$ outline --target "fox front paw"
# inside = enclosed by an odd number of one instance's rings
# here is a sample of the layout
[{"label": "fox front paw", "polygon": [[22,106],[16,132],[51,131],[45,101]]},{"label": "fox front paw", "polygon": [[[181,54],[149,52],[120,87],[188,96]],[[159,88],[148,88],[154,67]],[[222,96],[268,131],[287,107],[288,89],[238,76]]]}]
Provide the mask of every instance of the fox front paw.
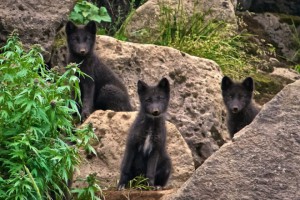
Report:
[{"label": "fox front paw", "polygon": [[121,184],[117,186],[119,187],[117,189],[120,191],[125,189],[125,184]]},{"label": "fox front paw", "polygon": [[154,190],[162,190],[164,188],[161,186],[154,186]]},{"label": "fox front paw", "polygon": [[91,112],[85,111],[84,110],[81,114],[81,121],[83,122],[89,117],[90,113]]}]

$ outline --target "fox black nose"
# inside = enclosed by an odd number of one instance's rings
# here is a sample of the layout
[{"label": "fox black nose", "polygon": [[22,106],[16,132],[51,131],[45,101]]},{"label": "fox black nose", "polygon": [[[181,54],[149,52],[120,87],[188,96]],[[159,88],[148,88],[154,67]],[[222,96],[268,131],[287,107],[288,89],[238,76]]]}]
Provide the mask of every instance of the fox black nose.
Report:
[{"label": "fox black nose", "polygon": [[232,111],[233,113],[237,113],[238,111],[238,107],[233,107]]},{"label": "fox black nose", "polygon": [[152,113],[153,116],[159,116],[160,112],[158,110],[154,110]]},{"label": "fox black nose", "polygon": [[80,49],[80,53],[83,54],[85,54],[86,50],[85,52],[85,49]]}]

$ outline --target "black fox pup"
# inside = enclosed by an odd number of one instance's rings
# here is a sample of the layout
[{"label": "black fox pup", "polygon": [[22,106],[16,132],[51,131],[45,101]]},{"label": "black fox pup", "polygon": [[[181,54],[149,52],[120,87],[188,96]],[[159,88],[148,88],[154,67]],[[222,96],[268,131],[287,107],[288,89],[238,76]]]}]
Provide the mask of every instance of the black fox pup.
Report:
[{"label": "black fox pup", "polygon": [[251,77],[247,77],[244,81],[240,83],[236,83],[232,81],[228,76],[223,77],[221,85],[223,100],[227,110],[227,125],[231,138],[233,137],[235,133],[239,131],[247,125],[251,123],[260,110],[260,108],[256,104],[253,99],[254,83],[253,79]]},{"label": "black fox pup", "polygon": [[86,119],[92,112],[98,109],[106,110],[125,111],[131,111],[132,109],[126,87],[124,85],[114,72],[104,65],[97,56],[94,51],[94,46],[96,38],[96,31],[97,29],[95,21],[91,21],[86,25],[77,26],[70,21],[66,25],[67,43],[69,52],[68,59],[68,63],[75,63],[80,64],[81,71],[91,77],[80,77],[80,87],[82,104],[81,113],[82,120]]},{"label": "black fox pup", "polygon": [[148,86],[144,81],[138,81],[138,93],[140,101],[140,110],[132,126],[131,126],[127,140],[126,147],[121,167],[121,174],[118,186],[119,190],[124,189],[128,182],[137,176],[144,175],[148,180],[149,186],[161,187],[165,186],[169,178],[171,171],[171,161],[166,151],[166,135],[165,114],[166,114],[170,97],[170,87],[169,82],[165,77],[155,86]]}]

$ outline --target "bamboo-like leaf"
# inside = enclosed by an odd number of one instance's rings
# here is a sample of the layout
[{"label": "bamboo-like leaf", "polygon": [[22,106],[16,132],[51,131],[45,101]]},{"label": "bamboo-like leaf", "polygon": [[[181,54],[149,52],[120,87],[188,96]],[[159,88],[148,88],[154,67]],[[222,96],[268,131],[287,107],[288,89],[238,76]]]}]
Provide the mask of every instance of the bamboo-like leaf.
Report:
[{"label": "bamboo-like leaf", "polygon": [[[0,89],[0,101],[1,105],[0,116],[0,179],[3,174],[7,177],[5,187],[0,187],[0,199],[20,199],[24,200],[28,199],[32,200],[48,196],[50,190],[59,196],[64,195],[60,187],[64,188],[68,177],[80,160],[77,146],[69,147],[66,141],[71,140],[75,141],[80,140],[84,140],[86,144],[93,135],[84,136],[84,134],[78,135],[73,135],[71,131],[75,129],[72,113],[79,114],[76,102],[71,97],[71,88],[75,91],[76,95],[80,97],[79,79],[74,74],[79,74],[84,75],[76,65],[71,65],[66,68],[66,72],[62,75],[55,74],[50,70],[46,70],[42,56],[38,47],[34,47],[28,52],[24,51],[15,34],[14,33],[1,50],[0,55],[0,78],[1,82]],[[62,133],[68,136],[62,138]]]}]

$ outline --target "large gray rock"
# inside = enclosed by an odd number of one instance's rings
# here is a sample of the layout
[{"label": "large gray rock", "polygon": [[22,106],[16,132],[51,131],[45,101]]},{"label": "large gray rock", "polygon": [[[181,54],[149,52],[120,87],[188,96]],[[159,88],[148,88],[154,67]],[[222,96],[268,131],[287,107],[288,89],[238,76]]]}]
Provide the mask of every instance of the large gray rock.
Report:
[{"label": "large gray rock", "polygon": [[104,63],[119,75],[123,80],[128,90],[133,106],[137,111],[139,105],[137,93],[137,81],[140,79],[150,84],[155,84],[163,77],[167,77],[171,84],[171,97],[169,109],[169,120],[176,126],[187,142],[192,150],[196,167],[197,167],[209,156],[218,149],[218,144],[221,146],[228,137],[224,120],[224,109],[221,94],[220,83],[222,75],[217,64],[213,61],[189,55],[172,48],[153,45],[146,45],[119,41],[113,38],[105,36],[97,36],[96,51]]},{"label": "large gray rock", "polygon": [[202,165],[198,168],[192,177],[179,189],[175,195],[165,199],[175,200],[224,199],[222,200],[248,199],[281,200],[300,199],[300,189],[299,191],[300,177],[299,168],[300,162],[300,80],[287,86],[268,103],[264,105],[264,107],[252,123],[236,134],[233,141],[224,145]]},{"label": "large gray rock", "polygon": [[44,49],[43,55],[47,63],[49,61],[51,52],[54,44],[54,39],[58,29],[62,27],[68,16],[76,1],[74,0],[63,0],[65,1],[57,0],[46,1],[36,0],[1,0],[0,7],[0,44],[6,41],[7,37],[13,30],[17,30],[20,38],[25,47],[28,47],[34,44],[40,44]]},{"label": "large gray rock", "polygon": [[[231,0],[188,0],[148,0],[147,2],[137,9],[135,13],[131,16],[125,27],[125,34],[129,41],[138,42],[142,43],[145,39],[149,42],[155,40],[161,30],[159,30],[159,26],[161,26],[161,23],[166,22],[173,23],[169,21],[174,19],[176,14],[177,22],[182,21],[191,17],[195,13],[201,14],[208,13],[205,16],[207,21],[211,19],[222,20],[236,25],[236,20],[233,3]],[[165,17],[171,15],[171,17],[167,18]]]},{"label": "large gray rock", "polygon": [[278,50],[281,51],[282,55],[292,60],[297,50],[296,45],[293,39],[292,39],[294,36],[289,24],[280,21],[280,16],[276,16],[275,14],[269,13],[258,14],[260,13],[252,15],[252,16],[255,21],[262,26],[264,31],[268,36],[272,42],[276,45]]},{"label": "large gray rock", "polygon": [[292,82],[297,81],[295,80],[300,80],[300,74],[294,70],[292,69],[286,68],[274,67],[274,71],[269,75],[280,77],[287,79]]},{"label": "large gray rock", "polygon": [[[99,142],[94,142],[92,143],[99,157],[94,157],[90,159],[86,159],[82,162],[77,174],[75,176],[74,180],[80,177],[83,178],[92,173],[97,173],[97,177],[100,179],[102,187],[116,187],[120,174],[120,165],[124,154],[126,139],[128,134],[128,130],[136,117],[137,112],[125,112],[103,111],[100,110],[93,113],[84,123],[92,123],[95,129],[95,133],[99,139]],[[179,187],[191,176],[194,171],[194,166],[191,152],[188,146],[179,132],[173,124],[167,122],[167,151],[170,155],[173,166],[171,176],[168,185],[170,187]],[[81,183],[79,182],[75,182],[73,187],[79,187]]]}]

